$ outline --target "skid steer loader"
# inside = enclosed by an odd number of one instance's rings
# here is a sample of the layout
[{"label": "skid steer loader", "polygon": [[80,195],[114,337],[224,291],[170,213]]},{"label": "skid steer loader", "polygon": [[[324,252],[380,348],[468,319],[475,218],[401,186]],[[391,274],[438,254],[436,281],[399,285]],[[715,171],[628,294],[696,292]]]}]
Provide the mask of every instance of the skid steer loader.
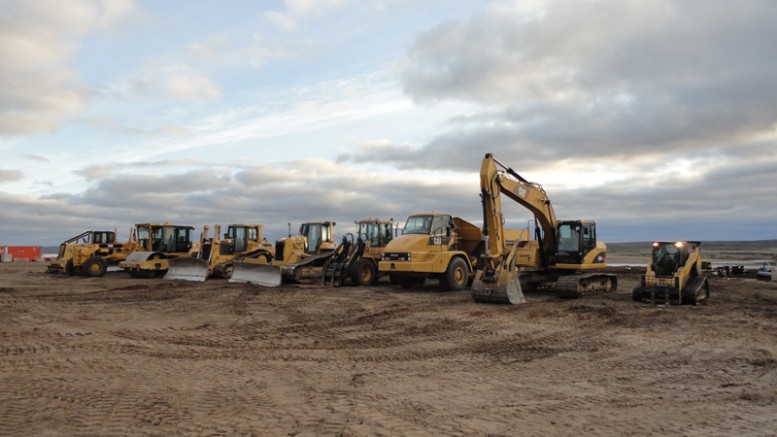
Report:
[{"label": "skid steer loader", "polygon": [[685,304],[696,305],[702,302],[707,303],[710,294],[708,277],[702,275],[701,243],[696,241],[678,241],[674,242],[654,242],[652,255],[647,267],[645,274],[641,276],[640,283],[632,292],[633,300],[654,303],[681,305]]},{"label": "skid steer loader", "polygon": [[301,283],[320,278],[323,265],[332,255],[337,246],[333,238],[335,222],[330,221],[310,222],[302,224],[299,229],[299,235],[291,236],[290,231],[288,237],[277,240],[275,245],[274,258],[270,264],[263,263],[260,259],[245,259],[233,263],[233,272],[229,282],[248,283],[272,287],[280,286],[283,281]]},{"label": "skid steer loader", "polygon": [[151,278],[164,276],[169,267],[169,259],[194,253],[198,249],[191,239],[194,227],[175,225],[167,223],[161,224],[146,224],[136,224],[136,238],[140,247],[137,251],[130,254],[119,266],[125,270],[131,276],[137,278]]},{"label": "skid steer loader", "polygon": [[204,227],[199,250],[191,256],[185,256],[169,259],[169,270],[163,279],[174,280],[184,280],[200,282],[204,281],[209,277],[220,277],[229,279],[233,274],[233,262],[252,259],[261,264],[268,264],[274,259],[274,249],[271,243],[262,237],[262,224],[229,224],[222,240],[219,237],[221,229],[219,225],[214,225],[214,235],[213,239],[207,239],[208,227]]},{"label": "skid steer loader", "polygon": [[393,219],[389,220],[371,219],[357,221],[357,236],[354,240],[353,235],[349,233],[344,236],[340,245],[325,264],[323,270],[323,285],[342,286],[349,278],[353,285],[367,286],[372,285],[379,279],[378,264],[382,257],[386,245],[392,240],[394,224]]},{"label": "skid steer loader", "polygon": [[116,266],[122,261],[126,259],[128,255],[139,247],[135,241],[120,242],[116,240],[116,231],[97,231],[89,230],[65,241],[60,245],[57,259],[47,266],[47,272],[52,273],[63,272],[70,276],[77,275],[83,275],[89,277],[102,277],[107,271],[109,266]]}]

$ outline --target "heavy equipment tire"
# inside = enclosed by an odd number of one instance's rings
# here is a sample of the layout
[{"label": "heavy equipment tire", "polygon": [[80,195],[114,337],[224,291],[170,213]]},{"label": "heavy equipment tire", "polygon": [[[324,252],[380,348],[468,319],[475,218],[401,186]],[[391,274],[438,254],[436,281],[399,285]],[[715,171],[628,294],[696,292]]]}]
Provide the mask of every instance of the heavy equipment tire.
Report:
[{"label": "heavy equipment tire", "polygon": [[351,271],[351,277],[352,281],[355,285],[366,286],[372,286],[377,280],[377,269],[374,262],[366,258],[361,258],[356,262]]},{"label": "heavy equipment tire", "polygon": [[69,276],[73,276],[76,272],[72,260],[68,260],[66,263],[64,270],[67,275]]},{"label": "heavy equipment tire", "polygon": [[466,263],[463,259],[456,257],[451,260],[446,271],[439,279],[439,289],[442,291],[459,291],[466,288],[469,278],[469,270]]},{"label": "heavy equipment tire", "polygon": [[84,275],[88,277],[100,277],[104,276],[107,271],[107,262],[102,257],[96,256],[88,258],[84,264],[83,269]]},{"label": "heavy equipment tire", "polygon": [[402,289],[410,289],[421,288],[425,281],[425,277],[411,276],[405,276],[403,277],[401,276],[397,278]]}]

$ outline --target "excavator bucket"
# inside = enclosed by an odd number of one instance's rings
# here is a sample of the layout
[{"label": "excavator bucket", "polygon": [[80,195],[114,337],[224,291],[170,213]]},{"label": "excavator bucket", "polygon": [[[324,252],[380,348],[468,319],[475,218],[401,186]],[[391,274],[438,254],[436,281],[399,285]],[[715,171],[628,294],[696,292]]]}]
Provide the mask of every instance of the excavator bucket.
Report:
[{"label": "excavator bucket", "polygon": [[281,269],[277,266],[265,264],[259,264],[247,262],[234,262],[232,275],[229,280],[231,282],[244,283],[248,283],[270,287],[277,287],[281,285],[282,278]]},{"label": "excavator bucket", "polygon": [[208,261],[190,257],[178,257],[169,260],[169,268],[164,278],[168,280],[182,280],[198,282],[202,282],[206,280],[209,275]]},{"label": "excavator bucket", "polygon": [[482,278],[482,271],[478,272],[471,289],[473,297],[475,301],[484,303],[515,304],[525,303],[526,299],[523,293],[519,279],[519,273],[507,270],[502,270],[498,275],[492,278]]}]

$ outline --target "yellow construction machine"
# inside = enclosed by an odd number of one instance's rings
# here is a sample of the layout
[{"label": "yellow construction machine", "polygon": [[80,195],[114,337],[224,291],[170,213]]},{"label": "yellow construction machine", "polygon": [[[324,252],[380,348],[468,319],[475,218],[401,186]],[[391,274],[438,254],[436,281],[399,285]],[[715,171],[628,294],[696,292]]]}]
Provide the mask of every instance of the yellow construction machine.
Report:
[{"label": "yellow construction machine", "polygon": [[181,256],[169,260],[169,269],[164,278],[171,280],[205,281],[210,275],[229,279],[232,275],[234,262],[249,259],[254,259],[256,263],[270,264],[274,257],[274,250],[272,244],[262,236],[262,224],[229,224],[222,240],[219,237],[221,229],[220,225],[214,225],[214,236],[211,240],[207,238],[209,226],[204,227],[199,250],[191,256]]},{"label": "yellow construction machine", "polygon": [[103,277],[109,266],[116,266],[138,247],[137,243],[133,241],[121,242],[116,240],[116,231],[96,231],[90,230],[65,241],[60,245],[57,259],[48,265],[47,272],[53,273],[64,272],[68,275],[83,275],[89,277]]},{"label": "yellow construction machine", "polygon": [[708,278],[702,274],[701,242],[696,241],[674,241],[670,242],[654,242],[651,258],[647,266],[646,273],[641,276],[640,283],[632,292],[634,301],[681,305],[685,304],[696,305],[702,302],[707,302],[710,294]]},{"label": "yellow construction machine", "polygon": [[237,261],[233,263],[233,272],[229,282],[250,283],[271,287],[281,286],[282,281],[299,283],[304,282],[310,282],[321,277],[323,266],[337,248],[337,244],[334,240],[334,227],[336,223],[332,221],[304,222],[299,229],[299,235],[286,237],[276,241],[273,261],[269,264],[260,259],[250,258]]},{"label": "yellow construction machine", "polygon": [[138,278],[151,278],[163,276],[169,267],[169,259],[194,253],[198,249],[192,240],[192,233],[195,227],[169,224],[170,223],[158,224],[136,224],[136,238],[140,248],[128,256],[119,266],[128,272],[130,276]]},{"label": "yellow construction machine", "polygon": [[[472,297],[479,302],[486,302],[515,304],[524,302],[523,289],[554,289],[560,296],[576,298],[588,293],[612,291],[617,290],[617,276],[594,271],[606,267],[606,245],[597,241],[595,222],[580,220],[558,221],[548,195],[540,185],[528,181],[487,153],[480,167],[481,195],[484,216],[483,235],[486,246],[482,255],[483,267],[477,274],[472,287]],[[535,239],[510,244],[506,241],[501,203],[502,194],[531,211],[535,221]]]},{"label": "yellow construction machine", "polygon": [[410,215],[406,221],[401,235],[393,239],[385,248],[378,268],[381,273],[389,274],[393,282],[399,283],[402,288],[408,289],[421,287],[427,278],[438,279],[439,290],[461,290],[466,288],[478,267],[478,260],[484,249],[480,228],[465,220],[445,213],[428,212]]},{"label": "yellow construction machine", "polygon": [[342,241],[328,261],[324,264],[323,273],[323,285],[342,286],[349,277],[353,285],[373,285],[379,278],[378,265],[386,246],[393,239],[394,220],[369,219],[356,221],[357,229],[356,238],[350,233],[343,236]]}]

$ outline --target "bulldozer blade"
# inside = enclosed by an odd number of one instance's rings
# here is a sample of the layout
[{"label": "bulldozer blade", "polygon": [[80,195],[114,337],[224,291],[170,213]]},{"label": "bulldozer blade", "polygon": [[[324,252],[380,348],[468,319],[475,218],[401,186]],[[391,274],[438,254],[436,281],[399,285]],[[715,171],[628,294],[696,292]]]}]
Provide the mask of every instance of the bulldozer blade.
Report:
[{"label": "bulldozer blade", "polygon": [[472,285],[471,292],[475,301],[484,303],[519,304],[526,302],[519,279],[519,273],[504,270],[491,281],[484,281],[482,277],[482,271],[478,273]]},{"label": "bulldozer blade", "polygon": [[200,259],[189,257],[178,257],[169,260],[169,268],[164,278],[167,280],[183,280],[197,282],[202,282],[206,280],[209,274],[209,270],[207,261]]},{"label": "bulldozer blade", "polygon": [[248,283],[270,287],[277,287],[281,285],[282,277],[280,268],[276,266],[251,263],[247,262],[234,262],[232,275],[228,282]]}]

